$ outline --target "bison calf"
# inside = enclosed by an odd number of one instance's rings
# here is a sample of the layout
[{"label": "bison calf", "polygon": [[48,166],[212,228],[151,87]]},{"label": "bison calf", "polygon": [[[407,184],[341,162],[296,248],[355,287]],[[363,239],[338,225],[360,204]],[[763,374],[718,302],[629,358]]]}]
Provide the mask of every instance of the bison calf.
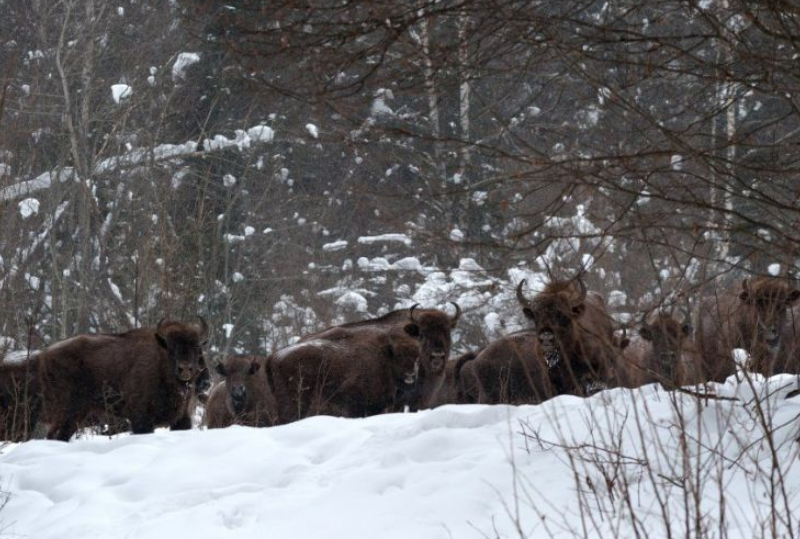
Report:
[{"label": "bison calf", "polygon": [[194,403],[195,381],[204,368],[202,349],[209,328],[201,317],[201,326],[176,322],[159,322],[156,328],[136,329],[121,334],[86,334],[75,336],[48,347],[39,353],[39,371],[46,416],[50,424],[48,438],[68,441],[76,431],[79,423],[83,424],[87,419],[108,413],[129,420],[133,434],[150,433],[157,426],[165,425],[173,429],[191,429],[191,408]]},{"label": "bison calf", "polygon": [[224,378],[213,387],[207,403],[203,423],[209,428],[222,428],[235,424],[256,427],[270,426],[276,423],[277,411],[275,399],[267,381],[265,362],[266,358],[255,356],[234,356],[227,359],[224,364],[217,364],[216,371]]}]

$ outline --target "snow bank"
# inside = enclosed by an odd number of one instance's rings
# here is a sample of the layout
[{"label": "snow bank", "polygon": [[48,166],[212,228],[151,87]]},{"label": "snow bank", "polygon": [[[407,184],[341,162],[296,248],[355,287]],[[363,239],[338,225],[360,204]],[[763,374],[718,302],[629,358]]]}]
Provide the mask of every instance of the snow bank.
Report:
[{"label": "snow bank", "polygon": [[[0,517],[4,535],[43,539],[68,537],[227,538],[253,537],[425,539],[515,537],[517,523],[525,537],[634,537],[626,507],[631,507],[649,539],[667,537],[667,525],[679,536],[694,510],[683,503],[690,494],[682,486],[689,477],[705,480],[700,494],[703,526],[713,531],[723,493],[726,501],[727,537],[750,539],[768,514],[765,482],[773,454],[764,443],[752,400],[757,396],[774,426],[776,454],[783,467],[790,506],[779,511],[797,527],[799,479],[796,441],[800,398],[784,399],[797,380],[787,375],[754,385],[729,383],[715,387],[720,395],[734,400],[710,400],[700,407],[690,395],[670,394],[650,385],[634,391],[620,389],[605,391],[587,400],[564,395],[539,406],[449,406],[413,414],[394,414],[355,420],[319,416],[281,427],[258,429],[235,427],[213,431],[159,432],[152,435],[83,439],[66,444],[39,440],[6,448],[0,456],[1,483],[11,496]],[[662,518],[654,492],[660,493],[669,512]],[[676,436],[680,415],[687,426],[687,439]],[[684,474],[684,465],[700,468],[700,475]],[[625,485],[630,504],[619,497]],[[618,446],[621,456],[607,449]]]},{"label": "snow bank", "polygon": [[133,91],[132,87],[126,84],[116,84],[111,86],[112,99],[118,104],[124,99],[131,98]]},{"label": "snow bank", "polygon": [[185,52],[178,55],[172,68],[172,74],[173,80],[181,79],[185,78],[185,70],[190,66],[200,61],[200,55],[196,53]]},{"label": "snow bank", "polygon": [[382,234],[384,235],[372,236],[363,236],[358,238],[358,243],[361,244],[390,243],[402,243],[406,245],[411,245],[412,241],[406,234]]}]

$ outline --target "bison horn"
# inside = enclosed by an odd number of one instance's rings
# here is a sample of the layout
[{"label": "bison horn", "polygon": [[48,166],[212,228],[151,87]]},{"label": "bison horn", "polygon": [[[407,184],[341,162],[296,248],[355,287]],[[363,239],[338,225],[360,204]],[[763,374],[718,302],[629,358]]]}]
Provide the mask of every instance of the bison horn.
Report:
[{"label": "bison horn", "polygon": [[161,333],[161,330],[163,326],[165,319],[165,317],[162,317],[157,323],[156,327],[156,331],[157,333]]},{"label": "bison horn", "polygon": [[746,277],[742,282],[742,291],[749,294],[750,290],[749,289],[748,280]]},{"label": "bison horn", "polygon": [[516,296],[519,302],[523,307],[527,307],[529,302],[525,297],[523,291],[523,287],[526,282],[526,279],[522,279],[518,285],[516,291]]},{"label": "bison horn", "polygon": [[451,320],[451,322],[454,326],[456,322],[457,322],[461,315],[461,310],[458,304],[454,302],[450,302],[455,308],[456,311],[454,315]]},{"label": "bison horn", "polygon": [[209,328],[209,327],[206,321],[202,316],[198,315],[198,316],[200,323],[201,333],[203,337],[204,337],[208,336]]},{"label": "bison horn", "polygon": [[410,308],[409,313],[409,317],[413,323],[414,322],[417,323],[417,322],[414,317],[414,310],[420,305],[417,303]]},{"label": "bison horn", "polygon": [[587,293],[587,289],[582,279],[578,276],[577,280],[579,288],[579,294],[578,298],[574,301],[572,305],[575,306],[582,304],[585,300]]}]

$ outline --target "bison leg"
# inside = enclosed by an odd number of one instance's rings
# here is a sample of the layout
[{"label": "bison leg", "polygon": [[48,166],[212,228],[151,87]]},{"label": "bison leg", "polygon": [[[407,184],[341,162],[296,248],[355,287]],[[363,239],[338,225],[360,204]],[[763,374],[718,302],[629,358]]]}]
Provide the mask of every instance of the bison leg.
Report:
[{"label": "bison leg", "polygon": [[131,430],[133,434],[148,434],[153,433],[154,429],[154,423],[150,418],[146,417],[141,417],[137,418],[130,418],[131,426]]},{"label": "bison leg", "polygon": [[68,442],[77,430],[77,422],[73,415],[57,422],[53,423],[48,431],[47,436],[48,439],[58,440]]},{"label": "bison leg", "polygon": [[192,422],[190,417],[188,414],[184,414],[170,426],[170,430],[190,430],[192,427]]}]

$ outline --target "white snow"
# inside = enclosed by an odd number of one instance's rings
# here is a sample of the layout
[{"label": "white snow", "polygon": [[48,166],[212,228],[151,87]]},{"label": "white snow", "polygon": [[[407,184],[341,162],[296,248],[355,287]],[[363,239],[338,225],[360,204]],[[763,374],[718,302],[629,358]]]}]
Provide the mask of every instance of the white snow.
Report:
[{"label": "white snow", "polygon": [[228,323],[222,324],[222,326],[225,333],[226,339],[230,339],[232,332],[234,328],[234,324]]},{"label": "white snow", "polygon": [[116,84],[111,86],[112,99],[118,104],[124,99],[131,98],[133,91],[132,87],[126,84]]},{"label": "white snow", "polygon": [[608,295],[607,303],[608,307],[613,309],[623,307],[627,304],[627,296],[625,292],[620,290],[612,290]]},{"label": "white snow", "polygon": [[316,125],[311,123],[305,124],[305,128],[308,133],[312,138],[317,139],[318,139],[319,135],[318,129]]},{"label": "white snow", "polygon": [[255,232],[255,228],[251,226],[245,226],[244,231],[244,235],[246,236],[250,236],[254,234]]},{"label": "white snow", "polygon": [[457,242],[463,241],[464,237],[465,237],[463,232],[459,229],[455,228],[450,231],[449,236],[450,240]]},{"label": "white snow", "polygon": [[37,199],[33,198],[27,198],[19,202],[19,208],[20,214],[24,220],[33,215],[38,214],[40,203]]},{"label": "white snow", "polygon": [[[175,539],[237,538],[428,539],[499,537],[510,538],[635,537],[630,510],[649,539],[660,539],[692,527],[695,507],[689,484],[701,480],[699,520],[704,529],[717,530],[720,498],[726,499],[726,538],[753,538],[770,517],[767,485],[773,453],[759,441],[764,435],[752,400],[758,397],[774,432],[775,455],[780,462],[789,504],[786,508],[779,501],[778,513],[798,526],[797,498],[800,480],[796,433],[800,400],[784,398],[797,383],[792,376],[776,376],[765,383],[712,385],[717,393],[731,400],[710,400],[700,405],[692,395],[668,394],[652,385],[635,390],[606,390],[587,400],[565,395],[538,406],[449,405],[430,411],[355,419],[315,417],[284,426],[258,429],[241,427],[74,440],[68,444],[37,440],[6,447],[0,457],[2,485],[10,496],[0,515],[4,536],[44,539],[72,537]],[[776,520],[778,536],[787,536],[784,520]],[[667,516],[661,517],[656,492],[666,505]],[[688,437],[676,436],[681,417]]]},{"label": "white snow", "polygon": [[768,273],[772,276],[776,276],[780,275],[781,267],[782,266],[778,263],[773,263],[768,266]]},{"label": "white snow", "polygon": [[342,308],[348,308],[360,313],[367,313],[368,304],[366,298],[361,294],[351,291],[350,290],[335,300],[335,304]]},{"label": "white snow", "polygon": [[235,177],[233,175],[229,174],[225,174],[223,177],[223,185],[227,188],[229,188],[235,185],[237,181]]},{"label": "white snow", "polygon": [[394,242],[403,243],[406,245],[410,245],[413,241],[405,234],[382,234],[384,235],[372,236],[363,236],[358,238],[358,243],[361,244],[388,243]]},{"label": "white snow", "polygon": [[344,240],[338,240],[333,242],[325,244],[322,247],[323,251],[327,252],[331,252],[338,251],[344,249],[348,246],[348,241]]},{"label": "white snow", "polygon": [[200,61],[200,56],[198,53],[184,52],[178,55],[172,68],[172,74],[173,80],[181,79],[185,78],[185,70],[190,66]]}]

